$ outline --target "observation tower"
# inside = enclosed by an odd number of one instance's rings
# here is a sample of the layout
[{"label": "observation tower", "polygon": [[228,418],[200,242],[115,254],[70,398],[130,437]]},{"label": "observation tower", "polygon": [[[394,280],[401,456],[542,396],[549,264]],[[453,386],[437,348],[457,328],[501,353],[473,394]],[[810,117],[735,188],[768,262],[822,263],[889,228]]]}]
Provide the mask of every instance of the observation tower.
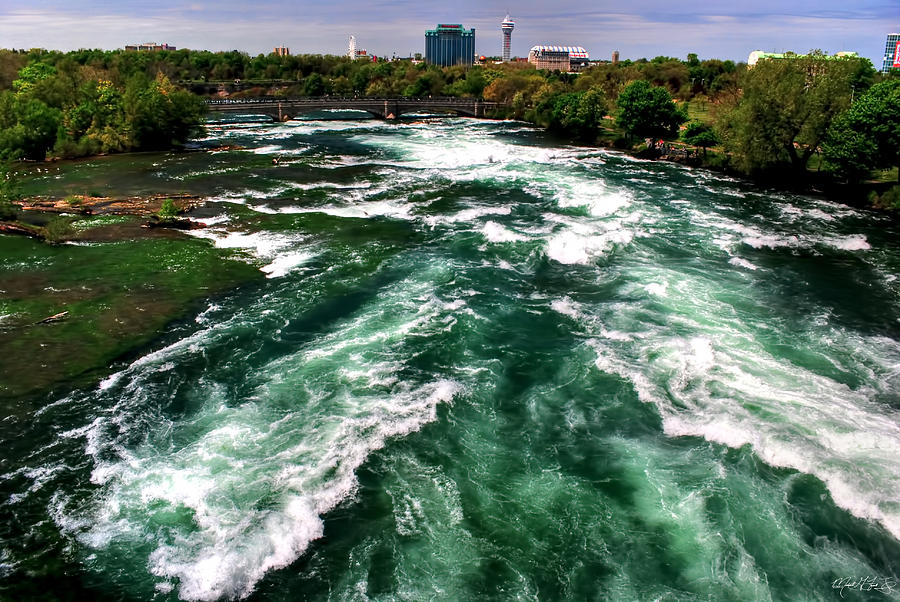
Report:
[{"label": "observation tower", "polygon": [[501,29],[503,37],[502,42],[502,62],[509,62],[510,58],[510,53],[511,35],[515,25],[514,22],[508,14],[501,24]]}]

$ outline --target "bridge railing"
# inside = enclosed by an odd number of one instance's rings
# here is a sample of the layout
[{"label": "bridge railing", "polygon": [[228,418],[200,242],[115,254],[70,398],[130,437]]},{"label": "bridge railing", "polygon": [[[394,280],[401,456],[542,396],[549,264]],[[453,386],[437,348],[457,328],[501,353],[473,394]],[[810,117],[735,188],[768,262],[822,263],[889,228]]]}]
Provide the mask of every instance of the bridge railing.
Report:
[{"label": "bridge railing", "polygon": [[476,103],[494,105],[499,103],[472,98],[446,97],[378,97],[356,96],[351,97],[345,96],[322,96],[320,97],[260,97],[233,99],[210,99],[206,100],[207,105],[221,106],[239,105],[282,104],[286,103],[297,104],[323,104],[405,102],[419,104],[462,105],[469,106]]}]

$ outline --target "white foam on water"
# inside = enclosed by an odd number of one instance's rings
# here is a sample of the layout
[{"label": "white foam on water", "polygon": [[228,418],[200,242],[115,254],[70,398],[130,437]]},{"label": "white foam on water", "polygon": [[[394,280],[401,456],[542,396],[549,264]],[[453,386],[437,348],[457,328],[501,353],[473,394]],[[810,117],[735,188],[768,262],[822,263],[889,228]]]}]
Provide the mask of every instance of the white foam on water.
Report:
[{"label": "white foam on water", "polygon": [[580,305],[567,296],[560,299],[556,299],[551,302],[551,309],[559,313],[570,317],[577,320],[582,317],[582,313],[580,309]]},{"label": "white foam on water", "polygon": [[268,214],[271,215],[277,214],[280,212],[277,210],[272,208],[265,204],[248,204],[247,207],[252,210],[258,213]]},{"label": "white foam on water", "polygon": [[255,154],[271,154],[275,153],[284,152],[284,148],[280,146],[274,145],[268,145],[266,146],[258,147],[253,149],[252,152]]},{"label": "white foam on water", "polygon": [[[409,127],[409,135],[402,136],[367,133],[354,137],[354,141],[368,146],[386,149],[403,158],[398,162],[386,162],[391,165],[431,170],[439,170],[442,175],[456,181],[464,181],[476,178],[492,178],[507,179],[511,177],[510,169],[523,164],[545,164],[561,160],[553,150],[532,146],[512,144],[493,137],[474,128],[466,128],[465,135],[460,136],[458,131],[429,124],[426,129],[416,126]],[[559,154],[572,154],[558,150]]]},{"label": "white foam on water", "polygon": [[270,278],[281,277],[319,254],[307,246],[305,237],[297,235],[290,236],[268,232],[247,233],[226,231],[215,228],[188,231],[194,236],[210,240],[219,248],[234,249],[240,249],[250,253],[257,258],[269,262],[259,268]]},{"label": "white foam on water", "polygon": [[246,204],[246,197],[241,193],[230,193],[220,196],[211,196],[204,198],[205,202],[222,203],[232,203],[242,205]]},{"label": "white foam on water", "polygon": [[304,264],[316,256],[316,254],[307,252],[296,252],[279,256],[272,262],[260,268],[267,276],[267,278],[275,278],[284,276],[299,266]]},{"label": "white foam on water", "polygon": [[321,213],[337,217],[348,218],[362,218],[387,217],[406,220],[411,220],[415,217],[412,213],[414,206],[406,201],[398,199],[386,199],[388,200],[370,201],[361,200],[347,205],[330,205],[309,207],[287,206],[270,211],[274,213],[294,214]]},{"label": "white foam on water", "polygon": [[248,200],[271,198],[281,196],[291,190],[292,186],[287,183],[281,183],[270,190],[264,190],[246,189],[242,191],[236,191],[220,196],[205,197],[205,202],[217,202],[232,203],[244,205],[248,205]]},{"label": "white foam on water", "polygon": [[[732,447],[750,446],[764,462],[814,475],[824,482],[836,504],[858,517],[876,521],[900,540],[900,446],[900,425],[895,412],[873,399],[876,394],[889,392],[895,387],[900,357],[900,345],[896,341],[846,332],[816,320],[812,341],[797,340],[797,346],[810,347],[841,372],[856,371],[869,374],[867,386],[853,389],[824,373],[773,355],[751,334],[758,328],[779,329],[776,323],[744,325],[719,295],[728,284],[681,272],[660,278],[659,266],[637,274],[640,278],[671,282],[659,310],[651,309],[641,298],[606,308],[591,319],[592,312],[582,312],[581,323],[597,336],[588,343],[596,351],[595,367],[630,380],[639,399],[657,407],[667,436],[696,436]],[[645,312],[661,313],[666,319],[646,320]],[[609,337],[610,331],[629,333],[621,337]]]},{"label": "white foam on water", "polygon": [[871,246],[864,235],[859,234],[857,235],[852,235],[840,238],[828,238],[824,239],[827,245],[846,251],[852,251],[871,250]]},{"label": "white foam on water", "polygon": [[657,296],[666,296],[667,293],[668,283],[664,282],[662,283],[652,283],[645,285],[645,289],[649,294]]},{"label": "white foam on water", "polygon": [[445,224],[465,224],[479,221],[480,218],[493,215],[510,215],[512,210],[511,205],[488,205],[467,208],[452,214],[426,215],[423,219],[424,223],[433,228],[438,225]]},{"label": "white foam on water", "polygon": [[759,268],[749,261],[737,256],[734,256],[729,259],[729,264],[746,269],[755,271]]},{"label": "white foam on water", "polygon": [[[102,556],[123,545],[146,550],[148,572],[159,578],[158,591],[176,591],[186,601],[247,597],[267,571],[292,564],[323,531],[322,515],[353,496],[357,486],[356,470],[391,438],[406,436],[436,419],[437,405],[448,403],[463,389],[461,383],[446,377],[411,379],[405,371],[403,348],[410,336],[416,339],[450,329],[462,315],[473,315],[465,299],[436,297],[433,279],[444,281],[448,268],[435,264],[432,272],[420,273],[378,293],[375,299],[300,348],[255,369],[259,384],[237,399],[230,387],[202,378],[190,385],[203,407],[180,421],[166,424],[152,418],[148,424],[160,432],[135,444],[124,444],[117,439],[154,404],[151,365],[163,369],[226,343],[234,325],[225,320],[134,362],[106,385],[111,410],[80,431],[95,465],[91,478],[100,488],[90,504],[55,516],[59,527]],[[169,432],[168,445],[152,441]]]},{"label": "white foam on water", "polygon": [[587,206],[591,215],[599,217],[613,214],[632,203],[631,195],[624,191],[610,191],[603,183],[593,182],[575,181],[564,187],[557,194],[557,199],[560,206]]},{"label": "white foam on water", "polygon": [[[616,228],[616,224],[597,224],[570,222],[571,226],[549,237],[545,250],[548,257],[560,263],[569,265],[576,264],[587,265],[609,252],[612,248],[629,244],[634,239],[634,233],[629,230]],[[610,228],[606,232],[602,228]]]},{"label": "white foam on water", "polygon": [[795,248],[800,246],[800,238],[794,235],[783,236],[775,235],[760,234],[743,237],[742,242],[747,245],[757,249],[767,248],[774,249],[781,247],[793,247]]},{"label": "white foam on water", "polygon": [[317,190],[351,190],[355,189],[372,190],[373,188],[372,184],[367,182],[347,183],[341,183],[322,181],[304,183],[294,182],[288,183],[291,188],[304,191]]},{"label": "white foam on water", "polygon": [[389,130],[395,128],[394,124],[378,119],[364,119],[329,120],[299,119],[288,122],[295,134],[312,135],[323,133],[341,132],[346,134],[355,130],[363,130],[368,131],[384,129]]},{"label": "white foam on water", "polygon": [[192,217],[188,219],[195,222],[200,223],[206,226],[210,226],[225,223],[230,221],[231,217],[227,215],[221,215],[212,217],[196,218]]},{"label": "white foam on water", "polygon": [[[775,249],[784,248],[814,250],[817,245],[845,251],[866,251],[872,248],[864,234],[847,234],[829,233],[829,228],[833,228],[840,223],[835,215],[828,215],[818,226],[818,234],[813,234],[798,232],[790,225],[786,231],[780,231],[772,224],[767,231],[761,227],[736,222],[721,215],[704,213],[693,208],[687,213],[698,228],[710,232],[713,242],[730,255],[741,245],[746,245],[756,249]],[[799,219],[807,220],[806,212],[789,205],[791,210],[782,209],[790,215],[795,210],[800,213]],[[822,210],[812,209],[813,212]]]},{"label": "white foam on water", "polygon": [[489,242],[495,243],[516,242],[526,240],[525,236],[512,231],[493,221],[488,221],[482,228],[482,233]]},{"label": "white foam on water", "polygon": [[288,236],[264,232],[252,233],[232,232],[209,229],[194,231],[196,237],[210,239],[217,248],[236,249],[242,249],[249,250],[262,257],[273,256],[278,251],[294,243]]},{"label": "white foam on water", "polygon": [[241,171],[242,168],[238,166],[222,166],[218,167],[212,167],[205,169],[190,171],[183,174],[174,174],[168,173],[162,170],[154,174],[164,179],[185,180],[199,176],[218,175],[229,173],[235,173]]},{"label": "white foam on water", "polygon": [[789,204],[780,206],[783,215],[787,217],[793,222],[799,220],[803,220],[807,221],[813,219],[828,222],[836,221],[836,217],[820,209],[807,207],[803,208],[798,207]]},{"label": "white foam on water", "polygon": [[546,250],[547,256],[562,264],[588,264],[593,257],[602,253],[604,246],[598,237],[584,237],[570,231],[566,231],[551,238],[547,245]]}]

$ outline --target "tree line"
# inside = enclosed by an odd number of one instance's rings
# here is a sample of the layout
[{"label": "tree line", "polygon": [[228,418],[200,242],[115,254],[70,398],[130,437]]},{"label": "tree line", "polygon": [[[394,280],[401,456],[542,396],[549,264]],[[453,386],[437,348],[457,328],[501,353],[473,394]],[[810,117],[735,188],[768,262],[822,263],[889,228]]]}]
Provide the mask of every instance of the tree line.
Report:
[{"label": "tree line", "polygon": [[182,143],[199,131],[206,108],[203,99],[181,89],[160,71],[152,74],[136,69],[121,71],[98,68],[89,64],[82,65],[67,54],[35,52],[25,54],[0,50],[0,159],[44,160],[48,154],[59,157],[74,157],[105,153],[169,148]]},{"label": "tree line", "polygon": [[[326,95],[411,96],[442,95],[483,98],[504,104],[496,116],[521,119],[592,144],[599,139],[630,149],[646,140],[677,139],[701,148],[705,163],[764,180],[807,181],[810,163],[834,180],[858,184],[876,170],[897,166],[900,143],[900,78],[878,74],[867,59],[856,57],[829,57],[820,52],[759,61],[755,66],[688,55],[686,60],[668,57],[594,65],[580,74],[541,71],[521,62],[470,67],[438,67],[408,60],[374,62],[322,55],[285,56],[184,50],[151,52],[84,50],[66,52],[0,50],[0,154],[40,159],[47,153],[63,156],[167,147],[184,142],[202,123],[203,101],[183,90],[193,83],[242,80],[241,90],[231,95],[321,96]],[[701,121],[687,122],[687,103],[710,107]]]}]

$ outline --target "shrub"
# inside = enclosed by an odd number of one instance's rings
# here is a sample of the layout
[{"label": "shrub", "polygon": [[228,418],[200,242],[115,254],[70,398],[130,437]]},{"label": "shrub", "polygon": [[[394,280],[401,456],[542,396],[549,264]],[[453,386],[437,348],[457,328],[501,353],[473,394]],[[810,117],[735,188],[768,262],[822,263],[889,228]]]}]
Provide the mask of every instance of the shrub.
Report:
[{"label": "shrub", "polygon": [[155,215],[162,221],[171,221],[175,219],[179,212],[173,200],[169,198],[164,200],[160,209]]},{"label": "shrub", "polygon": [[72,222],[74,221],[70,218],[60,216],[54,218],[48,222],[44,229],[45,241],[52,243],[59,243],[69,238],[73,233]]},{"label": "shrub", "polygon": [[896,185],[891,188],[879,196],[873,191],[870,195],[870,200],[874,206],[878,208],[891,210],[895,211],[900,210],[900,185]]}]

